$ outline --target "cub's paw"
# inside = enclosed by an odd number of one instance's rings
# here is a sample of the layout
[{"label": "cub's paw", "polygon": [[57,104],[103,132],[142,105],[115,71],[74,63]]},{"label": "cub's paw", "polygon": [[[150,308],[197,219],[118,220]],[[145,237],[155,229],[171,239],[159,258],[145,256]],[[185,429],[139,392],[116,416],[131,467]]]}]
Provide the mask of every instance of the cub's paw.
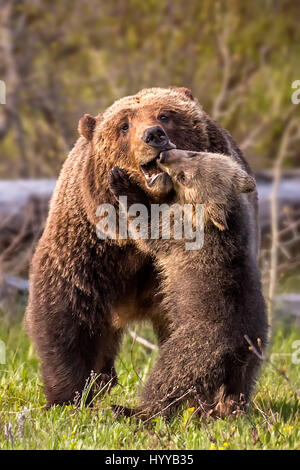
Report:
[{"label": "cub's paw", "polygon": [[139,408],[132,408],[124,407],[120,405],[112,405],[111,408],[114,413],[116,417],[126,417],[135,418],[143,421],[147,419],[147,415]]},{"label": "cub's paw", "polygon": [[112,193],[117,200],[121,196],[127,196],[127,206],[129,206],[136,203],[148,205],[148,200],[147,195],[145,192],[138,184],[131,180],[129,175],[127,171],[116,166],[111,171],[109,177],[109,186]]},{"label": "cub's paw", "polygon": [[111,171],[109,175],[109,186],[111,191],[117,199],[120,196],[126,195],[132,185],[131,181],[130,181],[128,172],[125,170],[116,166],[111,170]]}]

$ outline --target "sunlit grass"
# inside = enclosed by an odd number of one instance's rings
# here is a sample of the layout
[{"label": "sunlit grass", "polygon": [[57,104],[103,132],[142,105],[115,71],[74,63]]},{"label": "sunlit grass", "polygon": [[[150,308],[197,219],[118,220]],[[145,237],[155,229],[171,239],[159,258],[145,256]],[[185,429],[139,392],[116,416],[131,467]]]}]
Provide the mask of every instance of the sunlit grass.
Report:
[{"label": "sunlit grass", "polygon": [[[101,399],[97,399],[93,409],[77,409],[73,406],[65,407],[55,407],[48,411],[43,410],[45,403],[40,376],[38,370],[38,362],[22,328],[21,322],[12,325],[2,322],[0,329],[0,339],[6,343],[7,360],[5,365],[0,365],[0,449],[207,449],[216,450],[239,449],[300,449],[299,399],[289,384],[269,364],[265,365],[255,393],[250,413],[240,418],[204,422],[192,417],[193,409],[184,408],[175,418],[168,422],[159,417],[154,418],[147,427],[138,422],[124,418],[116,419],[109,408],[111,404],[125,404],[129,406],[137,404],[138,393],[154,361],[155,355],[126,335],[117,365],[119,383],[110,394]],[[269,355],[273,352],[272,360],[278,368],[283,368],[296,387],[300,388],[300,364],[292,363],[293,342],[300,338],[300,329],[281,326],[276,329]],[[154,342],[152,331],[145,326],[138,332]],[[23,423],[22,412],[26,416]]]}]

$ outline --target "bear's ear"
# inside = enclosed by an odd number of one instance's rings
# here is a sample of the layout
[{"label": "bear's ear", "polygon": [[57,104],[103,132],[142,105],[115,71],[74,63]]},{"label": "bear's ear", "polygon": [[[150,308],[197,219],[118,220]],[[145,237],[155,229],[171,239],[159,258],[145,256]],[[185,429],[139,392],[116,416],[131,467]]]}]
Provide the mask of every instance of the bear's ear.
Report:
[{"label": "bear's ear", "polygon": [[183,87],[170,86],[169,89],[174,90],[184,95],[191,100],[194,100],[194,98],[192,93],[190,89]]},{"label": "bear's ear", "polygon": [[238,186],[237,184],[238,189],[237,192],[240,193],[248,193],[254,191],[256,187],[256,183],[254,178],[243,170],[240,170],[237,176],[237,180]]},{"label": "bear's ear", "polygon": [[228,227],[226,219],[225,207],[220,204],[212,203],[205,204],[206,219],[209,219],[219,230],[224,231],[224,230],[228,229]]},{"label": "bear's ear", "polygon": [[88,141],[92,140],[94,130],[96,123],[96,119],[92,116],[88,114],[85,114],[79,121],[78,127],[78,131],[81,136],[85,137]]}]

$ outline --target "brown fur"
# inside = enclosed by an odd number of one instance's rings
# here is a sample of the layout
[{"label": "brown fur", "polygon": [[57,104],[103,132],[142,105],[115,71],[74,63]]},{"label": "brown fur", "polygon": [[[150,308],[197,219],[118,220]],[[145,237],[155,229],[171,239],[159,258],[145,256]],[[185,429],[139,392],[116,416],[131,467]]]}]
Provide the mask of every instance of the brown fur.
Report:
[{"label": "brown fur", "polygon": [[[247,207],[240,195],[255,190],[255,180],[234,161],[225,155],[172,150],[162,153],[160,167],[170,175],[175,190],[169,203],[205,204],[206,214],[204,246],[200,251],[186,251],[184,240],[136,240],[140,248],[154,257],[163,279],[162,287],[166,314],[169,318],[171,334],[161,348],[157,363],[143,392],[141,410],[118,409],[118,413],[133,414],[148,418],[158,413],[169,415],[184,401],[197,408],[199,413],[222,417],[246,410],[259,365],[259,359],[249,350],[245,335],[249,336],[255,344],[259,337],[265,348],[267,329],[264,304],[256,258],[251,249],[251,232],[248,228],[250,223]],[[150,206],[151,202],[148,195],[130,179],[124,170],[115,167],[111,174],[110,184],[115,197],[127,195],[128,208],[133,200]],[[161,186],[162,173],[152,183]]]},{"label": "brown fur", "polygon": [[[238,194],[245,193],[249,193],[255,190],[255,182],[254,178],[241,168],[237,162],[231,159],[226,155],[203,152],[196,153],[179,150],[172,150],[163,152],[158,164],[160,168],[169,174],[172,180],[176,195],[176,202],[183,204],[190,204],[205,203],[205,214],[206,218],[211,220],[221,231],[227,228],[226,219],[226,211],[230,210],[231,206]],[[161,193],[164,194],[163,185],[158,182],[159,178],[165,181],[164,172],[155,179],[153,186],[160,186]]]},{"label": "brown fur", "polygon": [[[126,169],[132,179],[145,189],[147,194],[152,194],[140,170],[140,165],[148,162],[157,155],[157,151],[142,140],[143,131],[151,126],[160,125],[177,147],[195,151],[207,151],[228,154],[249,172],[248,167],[232,138],[205,114],[196,100],[183,89],[169,89],[155,88],[144,90],[133,96],[123,98],[115,103],[102,114],[96,117],[86,116],[80,121],[79,128],[81,135],[63,166],[51,203],[47,224],[33,256],[30,278],[30,292],[26,318],[26,328],[35,345],[41,364],[46,397],[48,405],[65,403],[73,400],[76,391],[81,391],[92,369],[106,381],[115,378],[114,361],[118,352],[124,324],[129,320],[150,318],[163,346],[169,334],[170,325],[159,295],[155,295],[160,282],[156,268],[150,256],[140,252],[132,241],[98,240],[95,228],[97,222],[96,209],[100,203],[114,203],[114,199],[109,190],[108,177],[115,164]],[[171,307],[178,285],[183,281],[180,275],[171,287],[169,302]],[[247,203],[252,214],[251,227],[255,226],[255,203],[249,199]],[[158,119],[161,112],[168,113],[170,119],[166,123]],[[133,310],[133,314],[128,315],[128,308]],[[188,347],[183,339],[183,348]],[[128,131],[123,124],[129,124]]]}]

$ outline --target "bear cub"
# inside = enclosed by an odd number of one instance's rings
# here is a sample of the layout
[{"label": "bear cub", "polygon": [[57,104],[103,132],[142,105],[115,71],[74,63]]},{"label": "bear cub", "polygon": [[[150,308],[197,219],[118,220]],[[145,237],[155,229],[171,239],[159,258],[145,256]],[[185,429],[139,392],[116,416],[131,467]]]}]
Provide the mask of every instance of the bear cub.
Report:
[{"label": "bear cub", "polygon": [[[251,249],[251,233],[248,228],[246,204],[243,194],[255,190],[255,180],[228,156],[214,153],[185,151],[173,149],[161,152],[157,163],[162,172],[147,179],[148,186],[170,203],[189,204],[204,204],[204,246],[199,250],[192,251],[186,250],[184,240],[136,239],[139,249],[152,255],[162,278],[161,289],[170,325],[170,333],[161,346],[158,360],[143,391],[141,407],[136,410],[118,407],[118,412],[127,415],[136,415],[146,420],[158,413],[169,416],[185,401],[196,409],[199,414],[223,417],[246,410],[249,404],[250,396],[260,364],[259,360],[249,349],[246,337],[256,344],[259,338],[263,348],[266,344],[267,328],[265,317],[265,307],[258,268]],[[138,184],[132,181],[126,171],[115,166],[110,175],[110,188],[116,199],[127,195],[127,207],[136,202],[144,204],[149,208],[154,201]]]}]

